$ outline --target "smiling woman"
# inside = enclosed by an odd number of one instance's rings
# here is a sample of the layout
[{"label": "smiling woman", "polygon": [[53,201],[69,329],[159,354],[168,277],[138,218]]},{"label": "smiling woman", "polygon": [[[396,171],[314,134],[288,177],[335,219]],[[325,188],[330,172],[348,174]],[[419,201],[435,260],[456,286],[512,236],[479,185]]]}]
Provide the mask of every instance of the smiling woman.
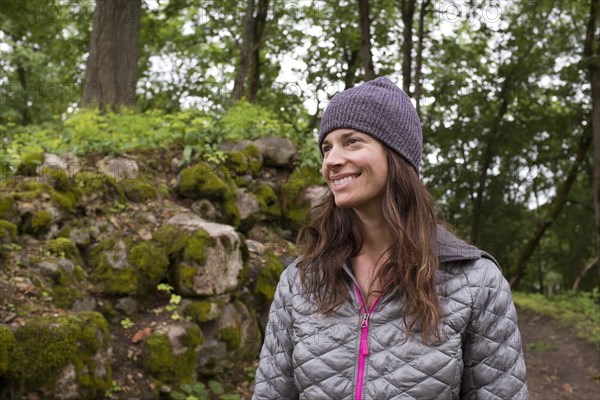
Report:
[{"label": "smiling woman", "polygon": [[254,399],[528,399],[525,367],[516,313],[509,286],[494,257],[459,239],[436,219],[433,200],[419,177],[422,142],[422,130],[416,111],[407,95],[385,76],[337,94],[331,101],[322,118],[319,139],[323,160],[321,171],[330,190],[319,215],[300,230],[297,241],[305,253],[283,272],[272,304],[256,380]]}]

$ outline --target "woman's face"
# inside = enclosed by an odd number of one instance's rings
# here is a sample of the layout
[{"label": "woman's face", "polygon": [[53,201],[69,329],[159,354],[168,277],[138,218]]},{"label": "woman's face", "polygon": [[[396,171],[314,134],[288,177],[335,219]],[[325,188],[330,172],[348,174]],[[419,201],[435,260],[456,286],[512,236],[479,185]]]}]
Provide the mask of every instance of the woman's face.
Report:
[{"label": "woman's face", "polygon": [[381,209],[381,201],[386,185],[388,171],[387,164],[387,157],[383,144],[369,135],[350,129],[337,129],[327,135],[322,144],[322,148],[324,156],[322,168],[322,174],[334,196],[336,205],[341,208],[353,208],[358,211],[376,211]]}]

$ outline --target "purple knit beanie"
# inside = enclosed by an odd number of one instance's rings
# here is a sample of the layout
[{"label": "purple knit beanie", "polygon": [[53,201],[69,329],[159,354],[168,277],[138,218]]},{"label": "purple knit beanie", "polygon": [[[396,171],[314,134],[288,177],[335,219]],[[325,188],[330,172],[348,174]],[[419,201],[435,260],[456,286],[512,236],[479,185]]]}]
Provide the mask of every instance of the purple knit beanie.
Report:
[{"label": "purple knit beanie", "polygon": [[331,100],[322,117],[318,141],[319,149],[323,155],[321,145],[326,135],[334,130],[344,128],[353,129],[368,134],[377,139],[395,151],[419,173],[422,149],[422,129],[418,115],[407,94],[387,77],[381,77],[338,93]]}]

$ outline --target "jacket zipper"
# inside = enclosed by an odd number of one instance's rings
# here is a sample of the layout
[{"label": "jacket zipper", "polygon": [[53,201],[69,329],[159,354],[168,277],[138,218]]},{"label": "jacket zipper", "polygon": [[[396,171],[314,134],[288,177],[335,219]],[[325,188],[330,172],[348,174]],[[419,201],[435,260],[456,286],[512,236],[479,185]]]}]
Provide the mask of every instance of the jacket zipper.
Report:
[{"label": "jacket zipper", "polygon": [[369,354],[368,339],[369,325],[370,317],[381,296],[378,296],[373,303],[368,311],[367,310],[360,290],[357,284],[355,282],[355,290],[357,294],[363,315],[361,326],[361,339],[359,349],[357,383],[356,385],[355,400],[362,400],[362,391],[363,393],[365,366],[366,358]]}]

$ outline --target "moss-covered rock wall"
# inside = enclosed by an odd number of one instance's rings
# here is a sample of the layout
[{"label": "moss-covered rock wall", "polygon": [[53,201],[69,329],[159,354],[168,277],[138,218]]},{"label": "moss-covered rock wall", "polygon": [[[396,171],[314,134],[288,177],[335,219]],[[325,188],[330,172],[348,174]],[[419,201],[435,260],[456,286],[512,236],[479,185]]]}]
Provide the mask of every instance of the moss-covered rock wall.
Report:
[{"label": "moss-covered rock wall", "polygon": [[295,145],[278,139],[224,144],[222,161],[192,160],[181,162],[183,149],[131,154],[91,156],[83,160],[40,152],[24,158],[17,174],[0,182],[0,398],[67,399],[168,399],[186,384],[234,385],[229,389],[241,393],[251,380],[269,307],[281,271],[297,256],[294,245],[295,234],[323,193],[318,177],[294,167]]}]

